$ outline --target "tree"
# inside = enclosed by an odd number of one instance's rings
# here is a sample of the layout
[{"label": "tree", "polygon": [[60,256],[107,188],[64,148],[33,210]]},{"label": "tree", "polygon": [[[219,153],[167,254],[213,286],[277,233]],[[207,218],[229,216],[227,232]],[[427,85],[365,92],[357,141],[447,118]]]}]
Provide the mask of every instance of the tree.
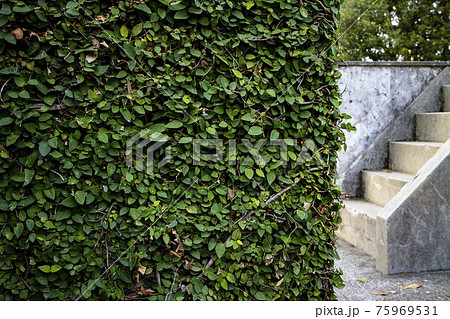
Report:
[{"label": "tree", "polygon": [[413,61],[422,60],[449,60],[450,56],[448,40],[449,26],[450,2],[437,0],[378,0],[374,5],[374,0],[346,0],[341,9],[341,38],[340,43],[345,60],[409,60]]}]

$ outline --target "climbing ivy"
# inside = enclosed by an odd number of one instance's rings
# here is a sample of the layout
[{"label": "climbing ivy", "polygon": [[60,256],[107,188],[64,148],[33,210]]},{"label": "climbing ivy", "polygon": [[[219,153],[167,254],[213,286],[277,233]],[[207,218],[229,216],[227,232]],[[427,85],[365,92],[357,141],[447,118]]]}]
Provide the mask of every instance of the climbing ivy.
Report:
[{"label": "climbing ivy", "polygon": [[[82,299],[101,300],[145,299],[158,300],[335,300],[334,288],[343,286],[339,271],[334,268],[336,229],[339,223],[340,191],[334,182],[337,154],[344,142],[342,118],[339,108],[336,32],[340,1],[255,0],[241,1],[210,0],[154,1],[32,1],[0,0],[0,300]],[[162,146],[150,148],[159,141]]]}]

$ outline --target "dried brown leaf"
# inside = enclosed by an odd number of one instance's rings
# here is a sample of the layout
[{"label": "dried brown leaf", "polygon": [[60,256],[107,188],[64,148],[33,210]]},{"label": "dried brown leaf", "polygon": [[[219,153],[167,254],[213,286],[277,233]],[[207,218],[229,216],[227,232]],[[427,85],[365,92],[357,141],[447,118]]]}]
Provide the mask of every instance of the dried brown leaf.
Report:
[{"label": "dried brown leaf", "polygon": [[23,32],[21,28],[18,28],[16,29],[11,32],[15,37],[18,41],[19,40],[23,38]]},{"label": "dried brown leaf", "polygon": [[100,42],[95,38],[93,38],[92,41],[93,46],[98,49],[99,47],[100,49]]},{"label": "dried brown leaf", "polygon": [[40,41],[40,38],[38,34],[34,32],[30,32],[30,38],[34,36],[35,37],[39,40],[37,41]]},{"label": "dried brown leaf", "polygon": [[94,19],[98,21],[105,22],[106,21],[106,17],[102,15],[98,16]]},{"label": "dried brown leaf", "polygon": [[402,288],[404,289],[415,289],[421,287],[421,285],[416,284],[412,284],[410,285],[409,285],[405,287]]},{"label": "dried brown leaf", "polygon": [[281,279],[277,282],[276,287],[278,287],[283,283],[284,279],[283,277],[282,279]]},{"label": "dried brown leaf", "polygon": [[86,60],[89,64],[90,63],[94,62],[97,58],[98,56],[96,54],[92,53],[88,53],[87,55],[86,53]]},{"label": "dried brown leaf", "polygon": [[372,293],[370,294],[377,295],[386,296],[390,294],[382,292],[378,292],[376,293]]},{"label": "dried brown leaf", "polygon": [[228,189],[227,192],[227,200],[229,200],[229,201],[233,200],[235,196],[234,195],[234,190],[230,189]]},{"label": "dried brown leaf", "polygon": [[143,266],[139,266],[138,268],[138,272],[143,275],[145,274],[147,268]]},{"label": "dried brown leaf", "polygon": [[148,288],[146,289],[142,286],[141,285],[140,290],[144,296],[148,296],[150,294],[156,292],[154,291],[153,290]]}]

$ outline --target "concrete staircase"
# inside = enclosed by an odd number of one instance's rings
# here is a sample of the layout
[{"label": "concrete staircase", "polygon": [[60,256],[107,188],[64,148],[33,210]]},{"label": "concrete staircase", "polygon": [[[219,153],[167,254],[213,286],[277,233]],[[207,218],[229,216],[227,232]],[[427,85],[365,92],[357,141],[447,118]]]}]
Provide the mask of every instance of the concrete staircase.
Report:
[{"label": "concrete staircase", "polygon": [[[450,86],[444,86],[443,90],[445,102],[441,112],[416,114],[416,141],[400,141],[390,142],[389,149],[389,168],[378,171],[363,171],[362,176],[364,197],[344,200],[345,207],[341,211],[342,223],[338,233],[341,238],[362,249],[367,253],[375,257],[377,261],[377,267],[385,273],[390,273],[426,270],[433,270],[426,266],[415,266],[408,270],[405,266],[398,266],[392,265],[396,256],[387,258],[389,254],[389,245],[394,246],[398,243],[390,243],[386,237],[388,232],[389,218],[384,219],[379,216],[391,216],[395,214],[394,209],[396,202],[404,202],[406,194],[411,198],[411,193],[399,194],[406,185],[414,183],[419,174],[426,175],[432,172],[423,172],[422,168],[435,156],[442,146],[450,143]],[[440,220],[447,222],[450,211],[450,198],[443,198],[447,206],[447,217]],[[450,183],[450,171],[447,171],[447,176],[442,176],[449,184],[444,183],[448,190]],[[450,241],[444,244],[447,248],[447,261],[450,248]],[[443,154],[439,155],[448,163],[449,159]],[[421,176],[421,180],[425,180],[427,176]],[[395,234],[389,236],[395,238]]]}]

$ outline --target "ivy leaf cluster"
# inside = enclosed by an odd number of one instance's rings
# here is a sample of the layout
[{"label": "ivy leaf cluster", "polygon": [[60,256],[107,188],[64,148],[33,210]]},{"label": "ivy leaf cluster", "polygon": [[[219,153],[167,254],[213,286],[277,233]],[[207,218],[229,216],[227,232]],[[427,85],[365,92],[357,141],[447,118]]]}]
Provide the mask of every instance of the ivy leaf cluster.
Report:
[{"label": "ivy leaf cluster", "polygon": [[[340,1],[254,0],[162,1],[25,1],[0,1],[0,269],[0,299],[7,300],[125,300],[335,300],[334,288],[343,286],[339,271],[334,268],[336,229],[339,223],[340,191],[334,180],[338,152],[344,144],[344,115],[339,110],[337,28]],[[152,174],[135,163],[129,166],[127,142],[144,132],[168,141],[153,154]],[[207,146],[203,146],[197,164],[193,144],[197,140],[221,140],[225,156],[210,160]],[[290,140],[287,152],[279,152],[279,146],[260,140]],[[305,149],[317,153],[299,162],[299,157]],[[157,166],[165,157],[170,148],[171,160],[163,166]],[[250,148],[259,144],[258,157]]]}]

